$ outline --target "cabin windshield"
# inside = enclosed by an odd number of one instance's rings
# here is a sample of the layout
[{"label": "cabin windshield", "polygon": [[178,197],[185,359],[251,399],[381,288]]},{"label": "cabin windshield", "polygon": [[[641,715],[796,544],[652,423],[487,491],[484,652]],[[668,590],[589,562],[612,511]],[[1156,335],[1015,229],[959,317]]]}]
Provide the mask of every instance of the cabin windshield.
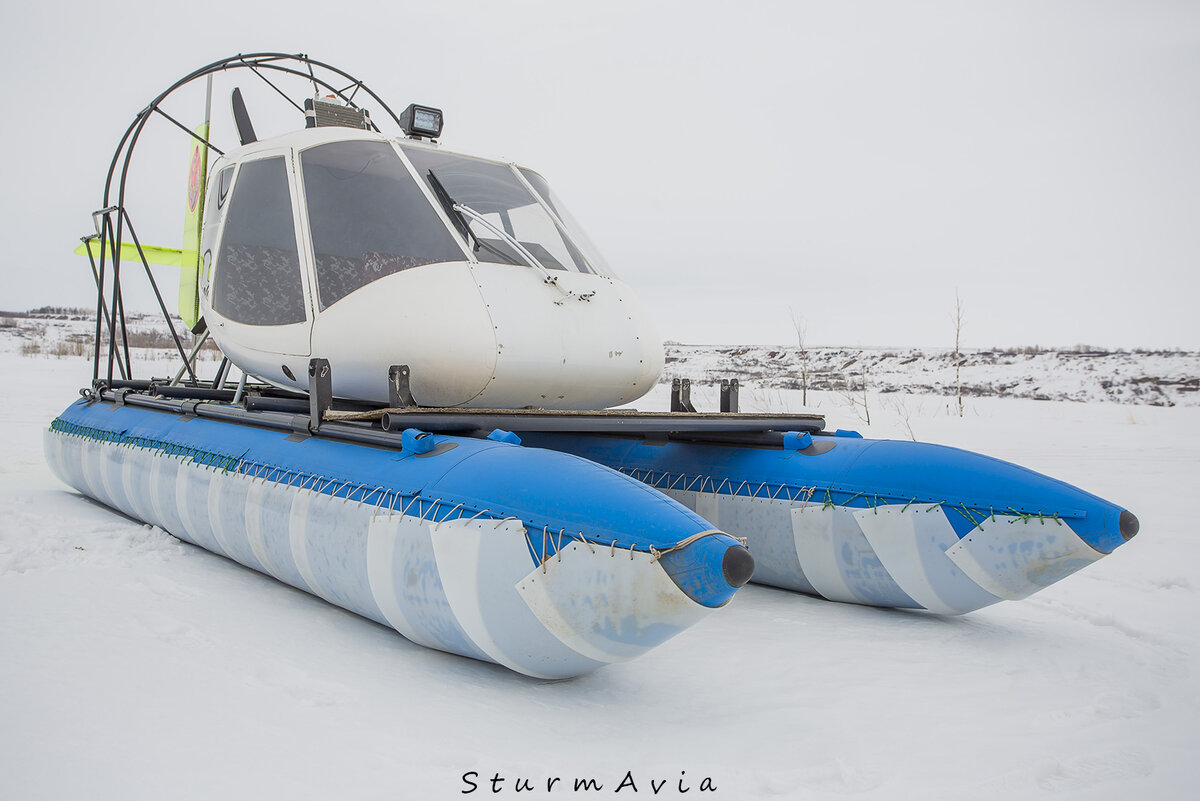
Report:
[{"label": "cabin windshield", "polygon": [[613,271],[576,219],[567,209],[559,197],[540,174],[525,168],[518,168],[520,173],[562,223],[569,235],[583,253],[595,272],[613,277]]},{"label": "cabin windshield", "polygon": [[472,158],[410,147],[402,147],[418,173],[446,208],[447,213],[478,259],[486,262],[523,265],[526,261],[516,248],[476,221],[469,220],[451,209],[454,203],[461,203],[476,211],[498,229],[503,230],[548,269],[586,273],[598,272],[555,219],[508,166]]}]

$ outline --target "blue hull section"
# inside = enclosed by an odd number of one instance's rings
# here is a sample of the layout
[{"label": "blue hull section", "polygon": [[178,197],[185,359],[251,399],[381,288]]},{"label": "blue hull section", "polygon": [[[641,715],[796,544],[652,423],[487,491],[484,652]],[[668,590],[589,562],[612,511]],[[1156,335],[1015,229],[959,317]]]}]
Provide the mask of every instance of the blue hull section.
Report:
[{"label": "blue hull section", "polygon": [[926,609],[956,615],[1003,600],[1023,598],[1108,554],[1136,533],[1136,519],[1125,510],[1073,486],[1016,465],[954,448],[902,441],[865,440],[856,436],[787,436],[784,449],[683,443],[651,444],[641,440],[612,437],[524,433],[526,443],[574,454],[612,467],[670,495],[726,531],[747,540],[756,562],[755,581],[847,602]]},{"label": "blue hull section", "polygon": [[45,438],[46,459],[61,480],[99,501],[179,537],[395,629],[418,644],[504,665],[531,676],[555,678],[579,675],[607,663],[631,658],[675,635],[730,598],[736,589],[723,579],[729,552],[743,549],[701,517],[632,478],[577,457],[495,441],[441,436],[421,437],[420,449],[392,450],[135,407],[79,401],[55,420]]}]

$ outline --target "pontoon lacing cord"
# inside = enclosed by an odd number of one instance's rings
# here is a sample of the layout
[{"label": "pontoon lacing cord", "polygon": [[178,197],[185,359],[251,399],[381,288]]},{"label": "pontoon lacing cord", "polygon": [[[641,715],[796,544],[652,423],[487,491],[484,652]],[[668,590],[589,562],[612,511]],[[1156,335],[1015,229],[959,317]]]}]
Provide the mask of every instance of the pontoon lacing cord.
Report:
[{"label": "pontoon lacing cord", "polygon": [[[657,549],[650,545],[650,552],[652,556],[651,562],[656,562],[663,556],[677,550],[684,548],[701,539],[706,537],[719,535],[730,536],[725,532],[715,529],[709,529],[690,536],[665,549]],[[747,543],[747,539],[743,537],[730,537],[738,541],[744,548]],[[631,550],[631,560],[632,558],[632,548]]]}]

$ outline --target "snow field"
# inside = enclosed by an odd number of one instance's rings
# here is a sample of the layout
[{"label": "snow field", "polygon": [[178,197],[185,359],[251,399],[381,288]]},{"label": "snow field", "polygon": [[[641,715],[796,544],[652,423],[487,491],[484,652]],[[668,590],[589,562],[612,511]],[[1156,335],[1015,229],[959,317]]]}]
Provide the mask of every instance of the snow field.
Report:
[{"label": "snow field", "polygon": [[[667,780],[657,797],[677,797],[681,779],[692,798],[1105,799],[1189,797],[1200,708],[1197,544],[1187,512],[1200,472],[1200,409],[970,398],[961,420],[943,397],[870,395],[871,427],[836,393],[810,394],[810,407],[827,415],[830,427],[856,428],[868,436],[909,437],[970,448],[1050,473],[1131,508],[1141,519],[1142,534],[1114,555],[1023,602],[1002,604],[959,618],[841,605],[752,584],[699,625],[639,659],[566,682],[536,682],[494,666],[419,648],[389,630],[122,516],[69,490],[51,475],[41,456],[41,432],[87,379],[86,359],[23,358],[10,350],[1,355],[0,533],[0,798],[568,798],[610,795],[630,770],[640,797],[653,797],[650,781]],[[799,395],[785,390],[765,400],[800,411]],[[660,385],[639,407],[663,408],[668,390]],[[575,778],[595,778],[603,790],[574,792]],[[698,389],[692,395],[702,409],[717,406]],[[516,794],[517,778],[528,778],[536,789]],[[475,793],[461,777],[477,772]],[[706,776],[718,791],[697,791]]]}]

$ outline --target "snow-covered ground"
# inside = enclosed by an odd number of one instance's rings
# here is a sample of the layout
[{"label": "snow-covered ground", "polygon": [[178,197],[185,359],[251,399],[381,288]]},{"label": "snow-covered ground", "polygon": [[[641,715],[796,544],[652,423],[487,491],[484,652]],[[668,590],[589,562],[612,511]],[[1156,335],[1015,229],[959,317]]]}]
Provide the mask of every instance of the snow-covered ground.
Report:
[{"label": "snow-covered ground", "polygon": [[[869,347],[724,346],[666,343],[666,365],[660,381],[688,377],[697,387],[718,384],[722,379],[735,378],[763,397],[745,397],[751,404],[776,405],[787,395],[779,390],[799,390],[807,383],[808,389],[859,398],[865,381],[868,392],[886,396],[889,406],[911,393],[954,398],[961,383],[963,397],[1027,398],[1036,400],[1109,401],[1132,405],[1200,406],[1200,352],[1184,350],[1103,350],[1084,345],[1060,349],[1039,347],[963,349],[956,360],[953,349]],[[90,355],[94,332],[94,312],[81,309],[46,309],[29,312],[0,312],[0,350],[15,349],[26,355]],[[172,354],[174,346],[161,315],[138,314],[129,316],[130,347],[157,348],[160,357]],[[185,348],[192,341],[178,318],[174,327],[186,335]],[[211,343],[203,354],[214,359],[220,356]]]},{"label": "snow-covered ground", "polygon": [[[1188,510],[1200,480],[1200,409],[971,397],[960,419],[947,398],[894,392],[867,396],[872,425],[837,392],[810,393],[810,404],[835,426],[857,428],[868,436],[914,437],[978,450],[1058,476],[1130,508],[1141,518],[1142,534],[1107,559],[1023,602],[1002,604],[958,619],[834,604],[776,589],[748,586],[725,608],[643,658],[563,683],[532,681],[497,667],[420,648],[382,627],[92,503],[55,480],[42,460],[41,432],[91,375],[83,356],[53,357],[0,348],[0,691],[0,799],[334,799],[578,798],[610,796],[631,772],[619,796],[688,798],[1067,799],[1191,799],[1197,774],[1194,752],[1200,729],[1200,542]],[[743,406],[800,409],[798,392],[753,385],[742,389]],[[642,408],[665,405],[667,389],[660,385]],[[602,790],[575,790],[575,779],[595,778]],[[715,392],[700,388],[693,395],[715,409]],[[517,779],[528,779],[535,789],[516,793]],[[717,792],[699,791],[707,777]]]},{"label": "snow-covered ground", "polygon": [[956,360],[954,350],[874,347],[867,348],[772,346],[700,346],[668,343],[664,379],[679,377],[709,383],[729,377],[775,389],[800,389],[806,379],[808,388],[854,394],[863,387],[880,394],[909,393],[956,396],[960,385],[964,397],[1028,398],[1037,400],[1108,401],[1141,405],[1200,405],[1200,353],[1190,351],[1102,350],[1084,346],[1062,349],[1047,349],[1034,346],[1015,348],[963,349]]}]

